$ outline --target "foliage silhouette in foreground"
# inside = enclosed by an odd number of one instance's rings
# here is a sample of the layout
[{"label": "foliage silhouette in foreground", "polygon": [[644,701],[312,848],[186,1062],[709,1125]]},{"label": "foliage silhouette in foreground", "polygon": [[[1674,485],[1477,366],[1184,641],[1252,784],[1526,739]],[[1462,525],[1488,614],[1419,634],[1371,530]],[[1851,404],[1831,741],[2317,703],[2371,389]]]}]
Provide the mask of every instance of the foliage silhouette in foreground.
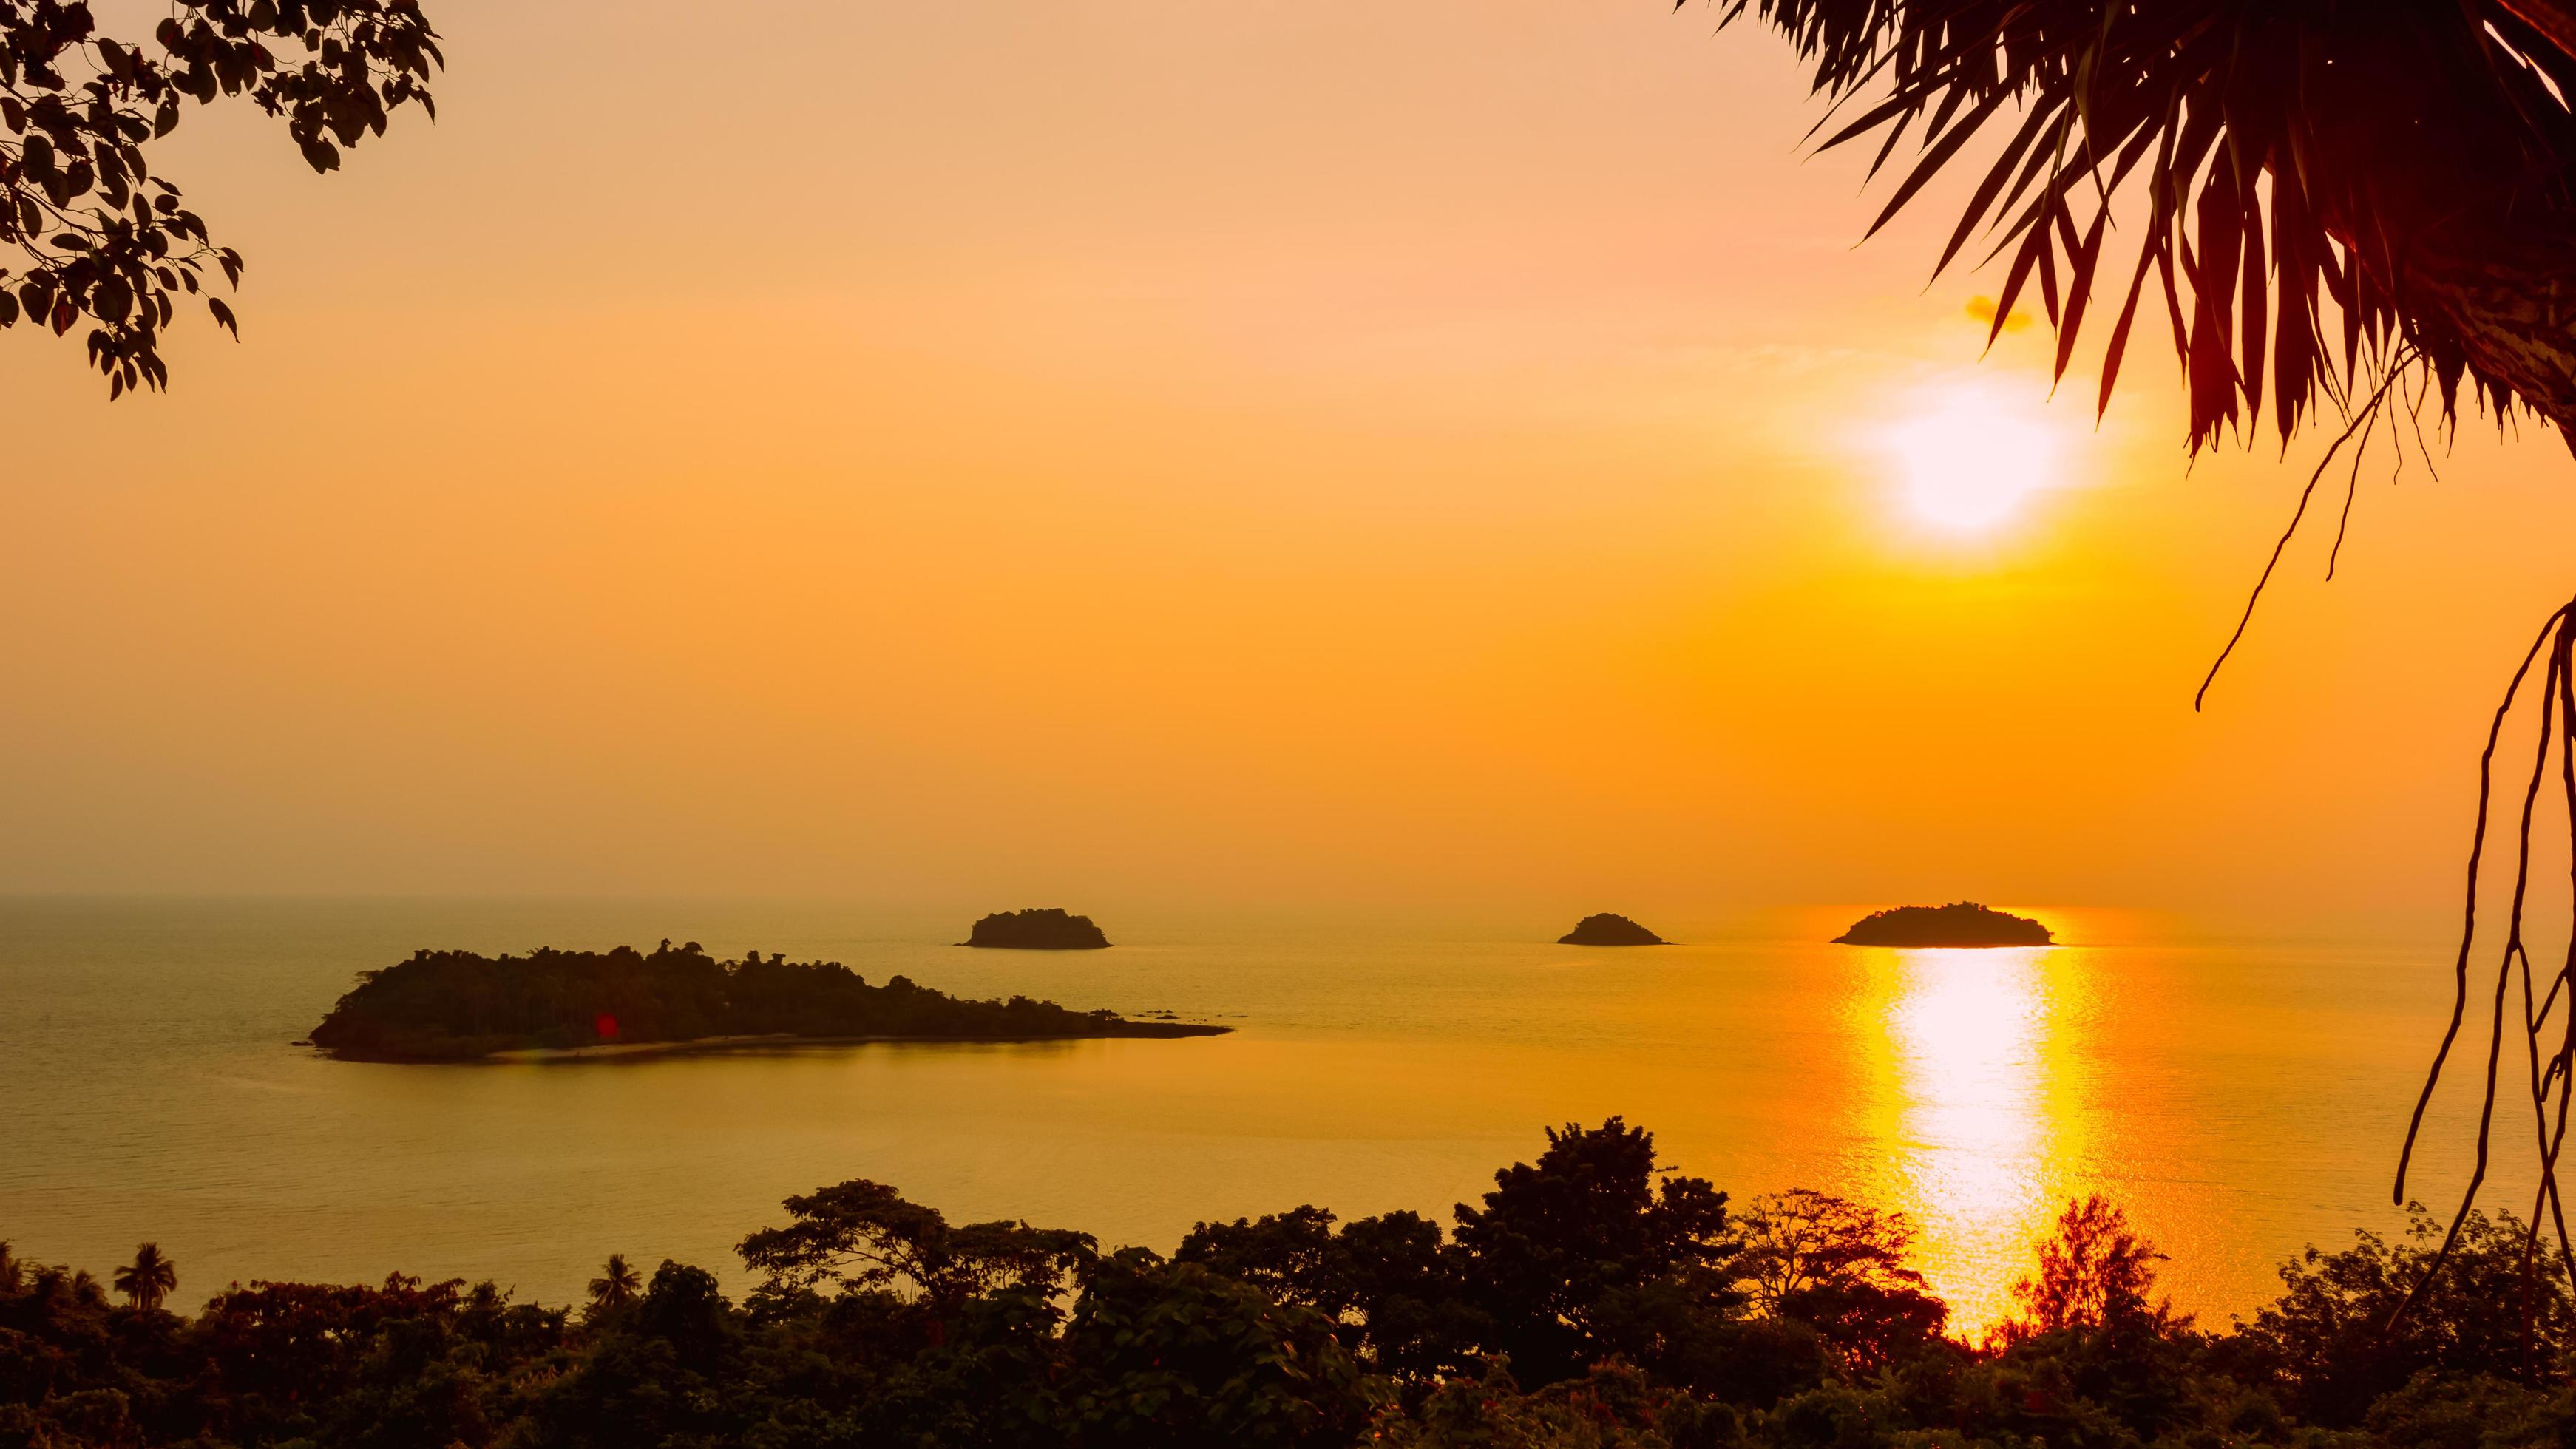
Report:
[{"label": "foliage silhouette in foreground", "polygon": [[116,1291],[125,1295],[134,1306],[147,1311],[159,1308],[166,1297],[177,1285],[175,1267],[163,1254],[156,1243],[147,1242],[141,1245],[130,1263],[115,1270],[111,1282]]},{"label": "foliage silhouette in foreground", "polygon": [[415,0],[172,0],[150,36],[104,34],[85,0],[0,0],[0,329],[25,322],[60,336],[85,323],[88,361],[108,379],[111,396],[168,383],[161,339],[181,308],[202,298],[216,324],[237,332],[235,313],[211,291],[213,273],[237,285],[244,263],[238,251],[219,245],[174,182],[154,169],[154,147],[180,125],[190,107],[241,98],[284,123],[289,137],[315,172],[337,170],[344,152],[385,131],[394,113],[411,104],[435,116],[428,80],[443,63],[435,32]]},{"label": "foliage silhouette in foreground", "polygon": [[642,1284],[641,1275],[628,1262],[623,1254],[611,1254],[606,1261],[601,1275],[591,1280],[587,1290],[592,1312],[600,1314],[613,1313],[629,1306],[635,1301]]},{"label": "foliage silhouette in foreground", "polygon": [[1908,1264],[1902,1216],[1819,1192],[1761,1196],[1740,1218],[1710,1184],[1664,1169],[1646,1132],[1616,1120],[1552,1132],[1538,1160],[1506,1167],[1451,1231],[1410,1212],[1344,1223],[1313,1205],[1193,1229],[1173,1258],[1009,1220],[960,1226],[882,1184],[851,1181],[788,1200],[787,1219],[743,1240],[755,1287],[737,1304],[708,1269],[664,1261],[647,1278],[612,1257],[584,1314],[514,1302],[497,1287],[392,1276],[375,1287],[257,1282],[221,1291],[193,1317],[111,1300],[89,1275],[0,1255],[0,1445],[404,1449],[758,1445],[770,1449],[889,1444],[986,1449],[1411,1446],[1415,1449],[1881,1449],[2275,1445],[2298,1449],[2557,1444],[2576,1431],[2576,1401],[2557,1366],[2576,1345],[2576,1316],[2554,1281],[2527,1344],[2509,1298],[2522,1273],[2523,1225],[2474,1215],[2448,1278],[2395,1337],[2377,1332],[2442,1235],[2429,1217],[2403,1246],[2371,1238],[2285,1266],[2282,1298],[2227,1334],[2209,1334],[2160,1306],[2155,1252],[2108,1203],[2072,1202],[2037,1255],[2016,1321],[1976,1343],[1944,1335],[1941,1308]]},{"label": "foliage silhouette in foreground", "polygon": [[2165,1327],[2178,1321],[2168,1303],[2152,1298],[2157,1263],[2165,1257],[2146,1239],[2135,1232],[2120,1209],[2096,1194],[2070,1204],[2057,1220],[2055,1234],[2037,1249],[2037,1273],[2015,1285],[2014,1298],[2021,1312],[1999,1330],[2006,1340],[2060,1330],[2100,1330],[2128,1326]]}]

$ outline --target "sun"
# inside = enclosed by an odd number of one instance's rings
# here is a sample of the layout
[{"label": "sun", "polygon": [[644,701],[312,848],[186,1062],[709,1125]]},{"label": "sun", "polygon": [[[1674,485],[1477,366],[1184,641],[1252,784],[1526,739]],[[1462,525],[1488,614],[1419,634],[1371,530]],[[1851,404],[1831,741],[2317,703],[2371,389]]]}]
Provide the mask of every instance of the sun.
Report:
[{"label": "sun", "polygon": [[1995,379],[1954,380],[1923,390],[1883,434],[1884,449],[1903,506],[1916,520],[1956,536],[1986,534],[2014,519],[2031,496],[2060,482],[2059,443],[2037,400]]}]

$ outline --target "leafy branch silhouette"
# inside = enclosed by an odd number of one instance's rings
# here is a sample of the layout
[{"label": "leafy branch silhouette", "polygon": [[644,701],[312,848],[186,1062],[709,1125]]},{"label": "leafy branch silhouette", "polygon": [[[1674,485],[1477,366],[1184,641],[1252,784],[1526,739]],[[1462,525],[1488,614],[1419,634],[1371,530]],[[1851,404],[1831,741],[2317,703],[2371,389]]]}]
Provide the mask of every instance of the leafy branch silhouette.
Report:
[{"label": "leafy branch silhouette", "polygon": [[241,97],[279,120],[317,174],[339,169],[343,153],[386,131],[392,114],[408,104],[436,117],[428,80],[444,64],[435,32],[415,0],[175,0],[148,41],[103,35],[82,0],[0,0],[0,258],[16,255],[0,272],[0,329],[25,321],[63,336],[87,320],[87,361],[107,379],[111,398],[168,385],[161,343],[183,300],[202,297],[214,322],[238,336],[237,314],[212,288],[210,270],[237,287],[245,263],[237,250],[216,244],[203,217],[183,204],[180,186],[153,168],[151,148],[179,127],[188,106]]}]

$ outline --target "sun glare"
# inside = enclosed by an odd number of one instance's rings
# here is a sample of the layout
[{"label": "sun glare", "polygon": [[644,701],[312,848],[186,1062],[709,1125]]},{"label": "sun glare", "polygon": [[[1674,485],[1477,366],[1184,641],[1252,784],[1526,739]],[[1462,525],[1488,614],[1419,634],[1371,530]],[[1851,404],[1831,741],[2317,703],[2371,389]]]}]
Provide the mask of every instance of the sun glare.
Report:
[{"label": "sun glare", "polygon": [[1915,518],[1945,532],[1962,535],[1987,533],[2014,518],[2030,496],[2059,482],[2057,442],[2037,402],[1998,382],[1979,379],[1946,384],[1926,391],[1885,435],[1884,442],[1903,504]]}]

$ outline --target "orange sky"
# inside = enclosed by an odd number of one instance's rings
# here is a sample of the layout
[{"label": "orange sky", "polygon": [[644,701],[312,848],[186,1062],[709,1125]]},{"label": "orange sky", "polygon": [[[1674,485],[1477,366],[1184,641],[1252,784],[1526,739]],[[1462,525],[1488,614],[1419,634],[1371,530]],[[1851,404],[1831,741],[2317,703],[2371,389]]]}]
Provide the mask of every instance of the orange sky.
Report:
[{"label": "orange sky", "polygon": [[[1910,405],[1977,366],[1976,276],[1923,285],[1945,204],[1854,250],[1872,213],[1855,156],[1800,157],[1812,108],[1785,46],[1660,6],[1314,0],[569,5],[440,0],[452,66],[436,128],[412,124],[326,181],[247,117],[196,119],[171,160],[202,211],[252,258],[239,347],[192,327],[175,348],[176,393],[110,407],[67,344],[0,335],[13,420],[0,498],[0,891],[771,893],[1006,904],[1411,902],[1710,918],[1774,904],[1956,896],[2305,919],[2448,903],[2484,714],[2531,628],[2576,584],[2568,451],[2534,428],[2514,447],[2472,422],[2437,483],[2372,462],[2340,579],[2322,584],[2325,531],[2304,540],[2205,715],[2189,703],[2316,450],[2184,461],[2168,361],[2145,347],[2107,427],[2090,431],[2088,378],[2044,414],[2066,437],[2059,482],[1999,531],[1957,539],[1908,513],[1878,438]],[[1983,364],[1983,385],[2036,407],[2046,329],[2030,329]]]}]

